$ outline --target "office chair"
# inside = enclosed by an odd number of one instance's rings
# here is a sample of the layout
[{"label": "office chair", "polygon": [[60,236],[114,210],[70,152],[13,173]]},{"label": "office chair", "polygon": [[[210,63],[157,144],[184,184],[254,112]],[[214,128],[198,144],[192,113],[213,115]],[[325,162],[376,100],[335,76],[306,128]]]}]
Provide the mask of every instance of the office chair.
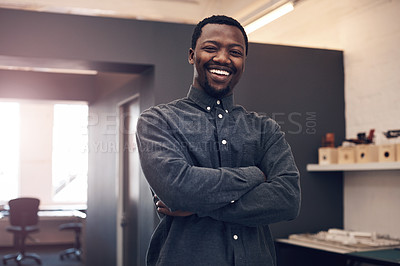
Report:
[{"label": "office chair", "polygon": [[82,229],[82,223],[77,222],[75,223],[71,223],[61,224],[59,227],[60,230],[70,230],[75,231],[75,240],[73,248],[70,248],[63,251],[60,255],[60,259],[63,260],[65,255],[68,259],[70,254],[71,255],[75,255],[78,260],[81,260],[81,256],[82,252],[81,247],[80,237]]},{"label": "office chair", "polygon": [[41,260],[38,254],[25,252],[25,241],[28,235],[35,232],[39,232],[38,223],[38,211],[40,200],[35,198],[18,198],[9,201],[9,216],[10,226],[6,227],[6,230],[14,234],[14,244],[18,251],[16,254],[11,254],[3,256],[3,264],[6,265],[8,260],[15,260],[18,266],[21,265],[22,260],[29,258],[35,260],[37,264],[41,265]]}]

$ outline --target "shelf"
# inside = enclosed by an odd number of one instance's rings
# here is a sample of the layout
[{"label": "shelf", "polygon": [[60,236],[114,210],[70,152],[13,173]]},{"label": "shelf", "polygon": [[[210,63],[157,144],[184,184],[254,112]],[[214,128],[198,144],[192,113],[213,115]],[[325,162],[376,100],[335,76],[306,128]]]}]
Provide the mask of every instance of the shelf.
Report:
[{"label": "shelf", "polygon": [[312,172],[316,172],[337,171],[367,171],[380,170],[378,171],[387,170],[400,170],[400,162],[385,162],[387,163],[379,162],[375,162],[373,163],[369,163],[347,164],[333,164],[327,165],[311,164],[307,164],[307,171]]}]

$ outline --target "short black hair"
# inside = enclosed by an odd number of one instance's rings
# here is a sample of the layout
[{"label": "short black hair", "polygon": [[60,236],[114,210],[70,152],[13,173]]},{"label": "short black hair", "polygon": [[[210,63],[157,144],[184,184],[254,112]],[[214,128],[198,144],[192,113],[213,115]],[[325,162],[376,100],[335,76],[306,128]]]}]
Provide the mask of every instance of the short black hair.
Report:
[{"label": "short black hair", "polygon": [[216,24],[229,25],[237,27],[242,32],[245,42],[246,54],[247,56],[248,50],[248,38],[246,33],[244,29],[240,23],[236,20],[233,18],[223,15],[214,15],[210,17],[208,17],[199,22],[194,29],[192,36],[192,44],[190,48],[195,49],[197,41],[200,37],[202,33],[202,29],[205,25],[210,24]]}]

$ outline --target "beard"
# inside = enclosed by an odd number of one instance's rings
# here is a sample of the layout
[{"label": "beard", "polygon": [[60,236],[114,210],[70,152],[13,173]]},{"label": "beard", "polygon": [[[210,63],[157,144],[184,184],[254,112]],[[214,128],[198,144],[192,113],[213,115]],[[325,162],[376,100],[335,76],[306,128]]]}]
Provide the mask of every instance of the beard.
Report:
[{"label": "beard", "polygon": [[207,94],[215,98],[219,98],[220,99],[224,97],[230,93],[231,91],[231,86],[229,85],[226,87],[222,89],[216,89],[215,87],[211,86],[207,78],[203,87],[203,88]]}]

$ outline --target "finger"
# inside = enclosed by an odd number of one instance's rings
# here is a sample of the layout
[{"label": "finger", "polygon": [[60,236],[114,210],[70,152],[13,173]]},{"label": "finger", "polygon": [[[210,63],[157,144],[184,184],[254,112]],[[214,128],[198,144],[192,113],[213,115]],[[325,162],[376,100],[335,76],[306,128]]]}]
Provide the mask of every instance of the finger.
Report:
[{"label": "finger", "polygon": [[156,206],[164,208],[168,208],[166,204],[165,204],[161,201],[157,201]]},{"label": "finger", "polygon": [[167,209],[162,207],[158,207],[157,210],[157,212],[167,215],[170,215],[171,217],[171,212]]}]

